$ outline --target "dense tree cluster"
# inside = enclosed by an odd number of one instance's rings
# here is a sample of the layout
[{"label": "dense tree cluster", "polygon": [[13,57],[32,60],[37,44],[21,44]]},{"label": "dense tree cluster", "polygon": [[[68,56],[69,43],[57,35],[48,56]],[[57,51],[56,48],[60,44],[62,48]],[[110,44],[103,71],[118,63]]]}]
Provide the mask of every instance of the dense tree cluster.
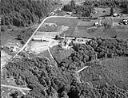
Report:
[{"label": "dense tree cluster", "polygon": [[86,0],[81,4],[83,5],[76,5],[74,0],[72,0],[70,3],[70,4],[65,5],[63,8],[64,11],[68,11],[72,12],[77,15],[83,17],[89,17],[92,12],[93,12],[93,8],[96,7],[104,7],[102,8],[107,7],[113,8],[117,7],[122,9],[124,13],[128,13],[128,1],[124,0],[123,1],[117,0]]},{"label": "dense tree cluster", "polygon": [[98,58],[102,58],[105,57],[110,58],[114,56],[128,56],[128,42],[121,39],[102,39],[98,38],[98,39],[91,40],[91,41],[87,43],[92,47],[93,47],[93,48],[97,54]]},{"label": "dense tree cluster", "polygon": [[72,54],[68,57],[62,60],[62,61],[59,66],[63,68],[65,70],[76,70],[76,68],[80,68],[84,66],[85,66],[86,62],[89,62],[93,60],[107,58],[112,58],[116,56],[128,56],[128,42],[120,39],[108,39],[96,38],[98,39],[93,39],[86,44],[74,44],[73,48],[75,52],[71,53]]},{"label": "dense tree cluster", "polygon": [[[19,60],[14,63],[10,63],[6,66],[8,78],[9,76],[13,76],[15,79],[16,84],[19,86],[21,86],[25,84],[28,88],[32,89],[27,95],[23,95],[21,98],[66,98],[84,98],[88,97],[95,98],[105,97],[109,96],[111,98],[115,96],[119,97],[120,98],[120,96],[124,98],[125,98],[126,94],[126,91],[119,88],[115,85],[111,83],[107,77],[105,76],[106,72],[103,71],[103,66],[97,63],[90,63],[91,67],[89,68],[85,71],[81,72],[81,79],[83,80],[82,83],[78,83],[73,75],[72,71],[63,70],[63,69],[50,65],[50,62],[46,59],[37,57],[32,59],[24,58]],[[18,94],[14,92],[10,95],[16,96],[12,98],[18,98]],[[99,76],[99,75],[102,77],[101,79]]]},{"label": "dense tree cluster", "polygon": [[126,0],[87,0],[82,4],[87,5],[88,5],[96,7],[115,7],[126,8],[126,7],[128,3],[128,1]]},{"label": "dense tree cluster", "polygon": [[59,66],[64,70],[77,70],[77,68],[81,68],[81,67],[85,66],[85,63],[91,61],[91,60],[95,60],[96,56],[96,54],[94,50],[91,46],[82,44],[83,45],[81,45],[77,44],[79,45],[74,45],[74,47],[73,47],[75,51],[75,52],[72,53],[69,57],[64,59],[60,64]]},{"label": "dense tree cluster", "polygon": [[[121,96],[125,98],[126,94],[124,89],[123,91],[116,86],[112,81],[114,81],[115,80],[110,81],[112,77],[108,77],[105,75],[110,74],[103,70],[105,70],[105,65],[102,65],[99,60],[103,60],[107,58],[120,57],[128,57],[128,42],[124,40],[118,39],[107,39],[95,38],[91,40],[86,44],[73,44],[73,50],[68,57],[64,58],[61,62],[57,62],[58,66],[56,66],[50,63],[50,61],[46,58],[39,57],[35,56],[34,55],[30,57],[29,55],[24,54],[24,53],[19,55],[24,58],[17,59],[12,62],[9,62],[7,66],[6,64],[7,73],[6,73],[8,77],[9,77],[13,76],[15,80],[16,84],[20,86],[25,85],[29,88],[32,89],[26,96],[22,96],[22,98],[51,98],[49,97],[56,98],[87,98],[85,97],[97,98],[110,96],[110,98],[114,97],[112,96],[117,96],[117,98]],[[77,80],[76,72],[80,69],[84,67],[85,66],[89,66],[86,71],[84,70],[79,74],[82,81],[80,84]]]},{"label": "dense tree cluster", "polygon": [[19,26],[17,27],[22,26],[29,26],[29,25],[38,21],[43,17],[48,15],[48,14],[52,9],[54,4],[52,0],[2,0],[0,4],[1,9],[2,19],[1,24],[4,25],[10,25]]},{"label": "dense tree cluster", "polygon": [[71,78],[71,73],[67,72],[65,72],[61,73],[61,70],[60,70],[53,65],[50,65],[50,63],[47,59],[43,58],[37,57],[30,59],[29,59],[26,57],[22,58],[24,59],[16,60],[13,64],[13,62],[8,63],[7,67],[6,65],[7,73],[8,77],[13,76],[15,80],[16,84],[21,86],[25,84],[27,84],[27,88],[28,87],[33,90],[31,90],[28,95],[24,96],[21,97],[24,98],[48,98],[48,96],[51,96],[53,98],[53,96],[66,96],[62,94],[65,92],[67,93],[69,89],[68,87],[72,81],[73,80],[74,80],[72,76]]},{"label": "dense tree cluster", "polygon": [[68,11],[72,12],[78,16],[87,17],[89,17],[92,11],[93,11],[93,7],[89,5],[85,6],[86,5],[80,5],[80,6],[75,4],[75,2],[76,1],[72,0],[70,4],[65,5],[63,8],[64,11]]}]

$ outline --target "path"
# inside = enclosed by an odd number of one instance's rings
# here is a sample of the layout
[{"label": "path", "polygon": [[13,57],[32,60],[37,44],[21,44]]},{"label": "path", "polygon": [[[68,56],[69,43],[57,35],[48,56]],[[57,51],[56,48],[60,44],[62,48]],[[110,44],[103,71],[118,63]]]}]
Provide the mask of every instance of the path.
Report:
[{"label": "path", "polygon": [[16,89],[20,91],[25,95],[27,94],[22,90],[30,91],[32,89],[22,87],[18,87],[10,85],[7,85],[1,84],[1,87],[11,88],[12,89]]}]

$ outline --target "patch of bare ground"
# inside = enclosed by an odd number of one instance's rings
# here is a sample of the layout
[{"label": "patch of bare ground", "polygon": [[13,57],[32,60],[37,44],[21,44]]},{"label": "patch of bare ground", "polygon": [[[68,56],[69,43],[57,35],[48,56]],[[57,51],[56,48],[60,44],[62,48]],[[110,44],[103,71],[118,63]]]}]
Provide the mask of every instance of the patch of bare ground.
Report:
[{"label": "patch of bare ground", "polygon": [[1,71],[2,73],[2,69],[6,64],[11,57],[11,56],[6,53],[5,51],[1,51]]}]

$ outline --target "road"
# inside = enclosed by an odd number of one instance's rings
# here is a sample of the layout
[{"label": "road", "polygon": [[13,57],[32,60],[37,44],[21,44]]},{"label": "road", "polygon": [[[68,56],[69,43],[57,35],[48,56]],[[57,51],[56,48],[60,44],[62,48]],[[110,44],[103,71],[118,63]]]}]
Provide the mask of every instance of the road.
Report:
[{"label": "road", "polygon": [[1,84],[1,87],[5,87],[10,88],[21,90],[30,90],[32,89],[22,87],[18,87],[10,85],[7,85]]},{"label": "road", "polygon": [[25,44],[16,54],[16,55],[13,56],[12,59],[16,57],[19,53],[23,51],[24,49],[28,44],[31,40],[38,30],[44,23],[47,19],[54,18],[78,18],[76,17],[64,16],[48,16],[50,17],[46,17],[37,28],[33,33],[26,43]]},{"label": "road", "polygon": [[10,85],[7,85],[1,84],[1,87],[11,88],[12,89],[16,89],[20,91],[25,95],[27,94],[23,91],[25,90],[26,91],[30,91],[32,89],[22,87],[18,87]]}]

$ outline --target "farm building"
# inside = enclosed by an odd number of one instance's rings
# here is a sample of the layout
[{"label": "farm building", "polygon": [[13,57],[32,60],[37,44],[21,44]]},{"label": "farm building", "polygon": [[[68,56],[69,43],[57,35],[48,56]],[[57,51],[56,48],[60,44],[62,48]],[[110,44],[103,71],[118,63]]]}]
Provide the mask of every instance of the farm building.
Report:
[{"label": "farm building", "polygon": [[111,8],[94,8],[94,10],[92,14],[91,15],[92,17],[96,17],[109,16],[111,13]]}]

